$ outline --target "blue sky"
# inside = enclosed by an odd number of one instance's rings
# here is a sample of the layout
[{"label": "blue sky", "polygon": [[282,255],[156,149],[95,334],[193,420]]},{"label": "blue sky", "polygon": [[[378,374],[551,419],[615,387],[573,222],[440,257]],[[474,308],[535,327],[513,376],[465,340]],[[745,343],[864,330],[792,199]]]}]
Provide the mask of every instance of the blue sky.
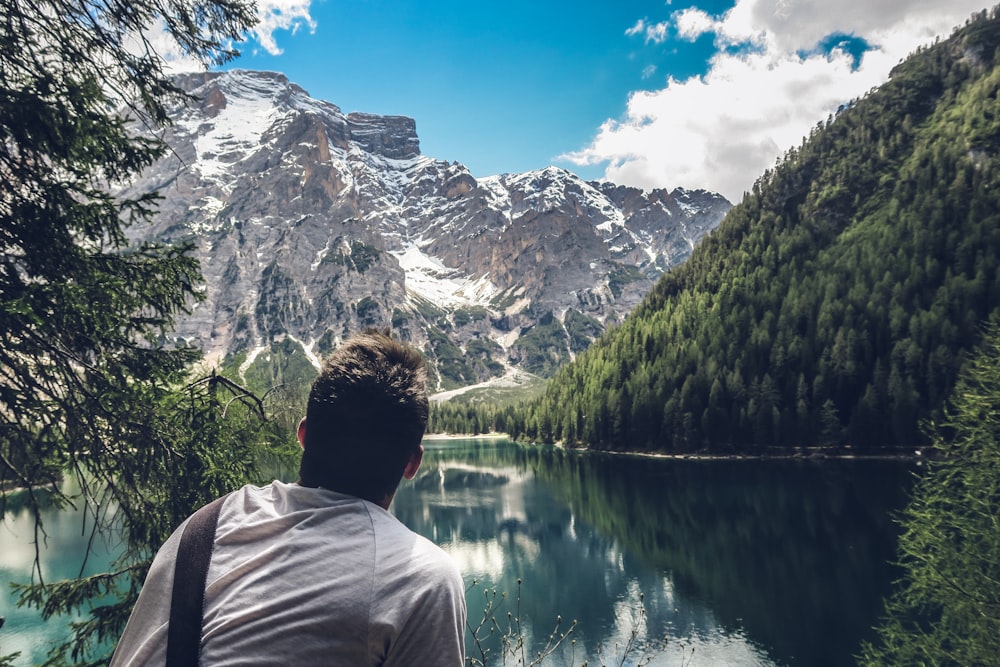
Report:
[{"label": "blue sky", "polygon": [[603,179],[644,188],[708,188],[736,201],[774,161],[842,103],[885,81],[890,68],[915,48],[947,34],[983,6],[979,0],[709,0],[575,2],[514,0],[501,3],[480,2],[376,0],[257,0],[262,23],[241,47],[243,55],[230,66],[281,71],[316,97],[337,104],[342,110],[413,116],[424,155],[465,164],[477,177],[560,165],[590,179]]}]

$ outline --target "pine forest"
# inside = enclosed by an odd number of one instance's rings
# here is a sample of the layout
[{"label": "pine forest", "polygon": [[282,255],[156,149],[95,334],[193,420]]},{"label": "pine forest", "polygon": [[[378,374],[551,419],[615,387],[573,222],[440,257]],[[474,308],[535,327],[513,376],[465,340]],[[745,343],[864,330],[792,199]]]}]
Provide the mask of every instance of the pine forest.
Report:
[{"label": "pine forest", "polygon": [[840,109],[769,170],[684,265],[665,275],[633,315],[557,374],[541,396],[520,409],[477,418],[523,439],[610,450],[681,452],[759,452],[775,448],[827,446],[880,451],[923,444],[922,421],[936,419],[968,353],[1000,306],[1000,172],[995,164],[1000,143],[1000,20],[983,12],[946,39],[922,49],[896,67],[888,83]]}]

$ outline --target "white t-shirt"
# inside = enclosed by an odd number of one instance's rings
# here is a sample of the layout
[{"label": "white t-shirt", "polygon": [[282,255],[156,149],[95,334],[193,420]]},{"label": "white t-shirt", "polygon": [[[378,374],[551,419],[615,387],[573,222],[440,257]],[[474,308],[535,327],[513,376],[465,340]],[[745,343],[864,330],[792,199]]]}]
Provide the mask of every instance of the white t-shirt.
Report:
[{"label": "white t-shirt", "polygon": [[[246,486],[226,499],[221,509],[205,592],[201,664],[213,667],[227,665],[377,665],[458,667],[464,664],[465,600],[463,583],[455,564],[439,547],[408,529],[386,510],[370,502],[328,490],[275,482],[264,487]],[[166,542],[154,560],[138,600],[111,662],[112,667],[131,665],[164,665],[174,564],[183,524]]]}]

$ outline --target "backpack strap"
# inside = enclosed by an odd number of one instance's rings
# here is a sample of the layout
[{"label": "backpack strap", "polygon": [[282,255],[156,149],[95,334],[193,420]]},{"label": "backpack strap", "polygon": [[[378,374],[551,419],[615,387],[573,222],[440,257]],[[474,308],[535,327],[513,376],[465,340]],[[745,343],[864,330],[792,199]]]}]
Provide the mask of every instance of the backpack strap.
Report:
[{"label": "backpack strap", "polygon": [[182,534],[175,563],[168,633],[166,667],[197,667],[199,660],[203,618],[204,593],[219,513],[227,494],[202,507],[191,516]]}]

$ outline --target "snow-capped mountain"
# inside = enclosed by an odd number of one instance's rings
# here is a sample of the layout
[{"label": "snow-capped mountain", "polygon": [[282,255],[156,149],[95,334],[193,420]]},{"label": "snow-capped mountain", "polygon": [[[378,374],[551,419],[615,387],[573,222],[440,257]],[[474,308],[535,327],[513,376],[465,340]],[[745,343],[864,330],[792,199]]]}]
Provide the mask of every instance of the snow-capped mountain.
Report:
[{"label": "snow-capped mountain", "polygon": [[699,239],[717,225],[731,204],[719,195],[703,191],[644,191],[605,183],[589,183],[559,168],[476,179],[463,165],[422,156],[412,118],[342,112],[336,105],[310,98],[306,91],[277,73],[232,71],[185,75],[178,81],[196,100],[173,113],[174,125],[165,133],[171,152],[128,188],[130,194],[158,189],[163,199],[152,225],[133,231],[147,239],[194,239],[205,277],[205,299],[179,324],[178,335],[201,346],[213,360],[246,351],[248,363],[276,340],[295,340],[314,360],[345,335],[371,325],[386,325],[422,348],[437,372],[438,389],[472,384],[516,368],[544,374],[586,347],[608,324],[621,320],[645,295],[658,275],[685,259]]}]

